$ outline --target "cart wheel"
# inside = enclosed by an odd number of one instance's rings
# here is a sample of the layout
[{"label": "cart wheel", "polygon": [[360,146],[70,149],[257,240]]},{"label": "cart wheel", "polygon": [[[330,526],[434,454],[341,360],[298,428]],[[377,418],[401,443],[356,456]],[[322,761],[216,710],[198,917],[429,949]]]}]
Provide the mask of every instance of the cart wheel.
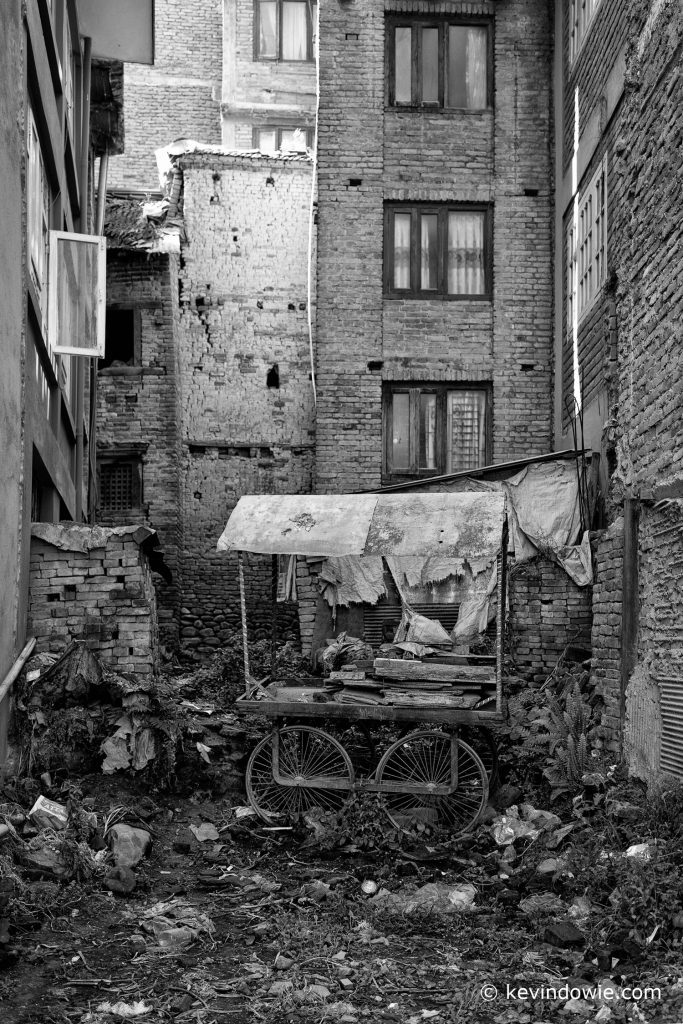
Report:
[{"label": "cart wheel", "polygon": [[405,792],[400,792],[400,784],[448,785],[451,777],[451,736],[445,733],[425,730],[412,733],[393,744],[382,757],[376,771],[376,782],[397,786],[398,792],[382,792],[381,797],[385,812],[394,826],[403,831],[411,831],[420,825],[448,829],[455,835],[469,831],[477,822],[487,803],[488,793],[487,772],[479,756],[463,740],[458,740],[458,779],[456,791],[449,795],[435,795]]},{"label": "cart wheel", "polygon": [[[337,811],[350,796],[354,778],[354,772],[349,756],[339,742],[328,734],[318,729],[306,726],[289,726],[279,730],[280,744],[279,770],[281,775],[298,779],[301,785],[289,787],[278,784],[273,780],[272,749],[273,736],[269,735],[260,741],[251,754],[246,769],[246,790],[251,805],[263,820],[269,822],[285,817],[298,816],[315,807],[328,811]],[[306,782],[319,783],[326,779],[342,781],[347,785],[342,789],[308,788]]]}]

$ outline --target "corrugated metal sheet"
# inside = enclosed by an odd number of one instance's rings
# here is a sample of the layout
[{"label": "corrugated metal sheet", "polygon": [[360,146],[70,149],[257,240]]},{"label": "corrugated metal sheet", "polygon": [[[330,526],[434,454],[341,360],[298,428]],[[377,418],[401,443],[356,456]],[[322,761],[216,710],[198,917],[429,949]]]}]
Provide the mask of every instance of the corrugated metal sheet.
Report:
[{"label": "corrugated metal sheet", "polygon": [[472,567],[488,564],[500,548],[505,505],[504,494],[498,493],[413,493],[403,494],[355,495],[276,495],[244,496],[239,500],[217,545],[221,551],[239,550],[269,554],[296,554],[313,556],[368,555],[420,556],[434,555],[464,557]]}]

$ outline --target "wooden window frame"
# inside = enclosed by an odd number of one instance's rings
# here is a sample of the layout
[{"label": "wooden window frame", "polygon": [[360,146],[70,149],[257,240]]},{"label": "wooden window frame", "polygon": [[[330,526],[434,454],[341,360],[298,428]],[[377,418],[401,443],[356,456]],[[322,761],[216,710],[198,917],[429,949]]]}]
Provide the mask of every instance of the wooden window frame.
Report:
[{"label": "wooden window frame", "polygon": [[316,11],[317,3],[312,0],[288,0],[288,2],[300,2],[306,5],[307,21],[306,57],[301,59],[286,58],[282,57],[282,8],[285,0],[275,0],[277,7],[276,22],[277,56],[263,56],[259,52],[260,24],[260,0],[254,0],[253,19],[253,60],[258,61],[292,64],[303,64],[315,62],[315,39]]},{"label": "wooden window frame", "polygon": [[[446,467],[447,451],[446,425],[448,393],[457,391],[480,392],[484,394],[486,403],[485,418],[485,440],[484,465],[490,464],[492,456],[492,388],[490,382],[452,382],[388,381],[383,383],[382,400],[383,464],[382,472],[385,482],[399,482],[410,479],[434,477],[449,474]],[[410,466],[406,469],[394,469],[392,463],[392,417],[393,395],[407,393],[410,397]],[[419,445],[419,400],[424,393],[437,395],[436,414],[436,437],[437,467],[433,469],[420,468],[417,461]]]},{"label": "wooden window frame", "polygon": [[314,144],[314,138],[315,130],[312,126],[296,125],[282,125],[264,124],[252,126],[252,144],[255,150],[260,150],[259,139],[259,133],[263,131],[275,132],[277,136],[277,141],[278,151],[281,147],[281,139],[283,131],[294,131],[299,130],[303,132],[305,136],[307,149],[312,149]]},{"label": "wooden window frame", "polygon": [[586,37],[593,22],[595,15],[601,4],[602,0],[570,0],[569,17],[569,62],[572,66],[579,55],[583,42]]},{"label": "wooden window frame", "polygon": [[[98,455],[97,465],[98,485],[98,508],[101,513],[114,515],[123,514],[132,509],[140,509],[143,505],[143,462],[142,453],[139,449],[132,448],[118,450],[114,453],[110,451]],[[101,476],[103,469],[123,465],[130,465],[132,470],[131,481],[131,503],[128,507],[114,508],[102,504],[102,498],[103,490]]]},{"label": "wooden window frame", "polygon": [[[599,298],[607,278],[607,261],[609,248],[608,229],[608,164],[605,156],[587,185],[577,196],[566,231],[567,269],[567,332],[572,335],[574,322],[581,323]],[[592,233],[586,230],[588,210],[592,203],[591,223]],[[596,223],[599,229],[601,242],[595,246],[593,236],[596,232]]]},{"label": "wooden window frame", "polygon": [[[493,105],[494,35],[492,19],[477,19],[448,16],[409,16],[389,15],[386,21],[385,44],[386,91],[385,100],[387,107],[393,110],[444,111],[455,111],[471,113],[478,113],[491,110]],[[486,106],[481,108],[467,107],[450,107],[446,103],[447,34],[450,26],[487,28]],[[439,33],[438,101],[424,103],[421,99],[421,31],[415,31],[423,28],[437,28]],[[411,66],[411,103],[395,102],[395,31],[397,27],[411,28]]]},{"label": "wooden window frame", "polygon": [[[493,212],[491,204],[455,203],[429,203],[391,202],[384,205],[384,297],[391,299],[425,299],[453,301],[491,301],[493,293]],[[484,264],[485,290],[479,293],[448,293],[448,264],[447,257],[448,235],[448,213],[464,213],[468,212],[484,213]],[[420,276],[420,215],[437,214],[438,266],[438,284],[436,289],[424,290],[416,286]],[[411,237],[410,266],[411,288],[398,290],[394,285],[394,245],[393,218],[396,213],[411,213]]]}]

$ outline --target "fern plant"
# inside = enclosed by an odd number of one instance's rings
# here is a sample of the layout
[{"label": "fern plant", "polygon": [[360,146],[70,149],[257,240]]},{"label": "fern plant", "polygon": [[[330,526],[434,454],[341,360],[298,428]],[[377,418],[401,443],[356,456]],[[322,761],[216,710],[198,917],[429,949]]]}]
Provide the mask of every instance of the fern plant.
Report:
[{"label": "fern plant", "polygon": [[589,770],[593,731],[593,711],[576,679],[560,700],[552,694],[546,694],[546,708],[537,721],[544,731],[548,746],[549,762],[543,773],[553,788],[553,798],[564,792],[575,791],[580,785],[584,774]]}]

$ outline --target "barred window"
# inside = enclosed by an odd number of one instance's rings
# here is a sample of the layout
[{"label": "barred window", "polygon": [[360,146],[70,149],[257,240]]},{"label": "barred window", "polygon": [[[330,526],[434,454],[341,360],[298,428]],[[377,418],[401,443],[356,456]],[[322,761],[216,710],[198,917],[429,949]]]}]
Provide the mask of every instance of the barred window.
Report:
[{"label": "barred window", "polygon": [[110,513],[123,512],[140,506],[142,498],[141,487],[141,460],[133,458],[121,459],[101,460],[99,466],[99,506],[101,511]]},{"label": "barred window", "polygon": [[569,47],[570,63],[574,61],[577,56],[583,40],[591,23],[593,17],[602,0],[570,0]]},{"label": "barred window", "polygon": [[607,223],[606,162],[603,161],[587,187],[579,196],[576,202],[573,217],[569,224],[567,236],[568,296],[567,322],[570,333],[575,320],[580,321],[593,304],[606,279],[607,249]]}]

